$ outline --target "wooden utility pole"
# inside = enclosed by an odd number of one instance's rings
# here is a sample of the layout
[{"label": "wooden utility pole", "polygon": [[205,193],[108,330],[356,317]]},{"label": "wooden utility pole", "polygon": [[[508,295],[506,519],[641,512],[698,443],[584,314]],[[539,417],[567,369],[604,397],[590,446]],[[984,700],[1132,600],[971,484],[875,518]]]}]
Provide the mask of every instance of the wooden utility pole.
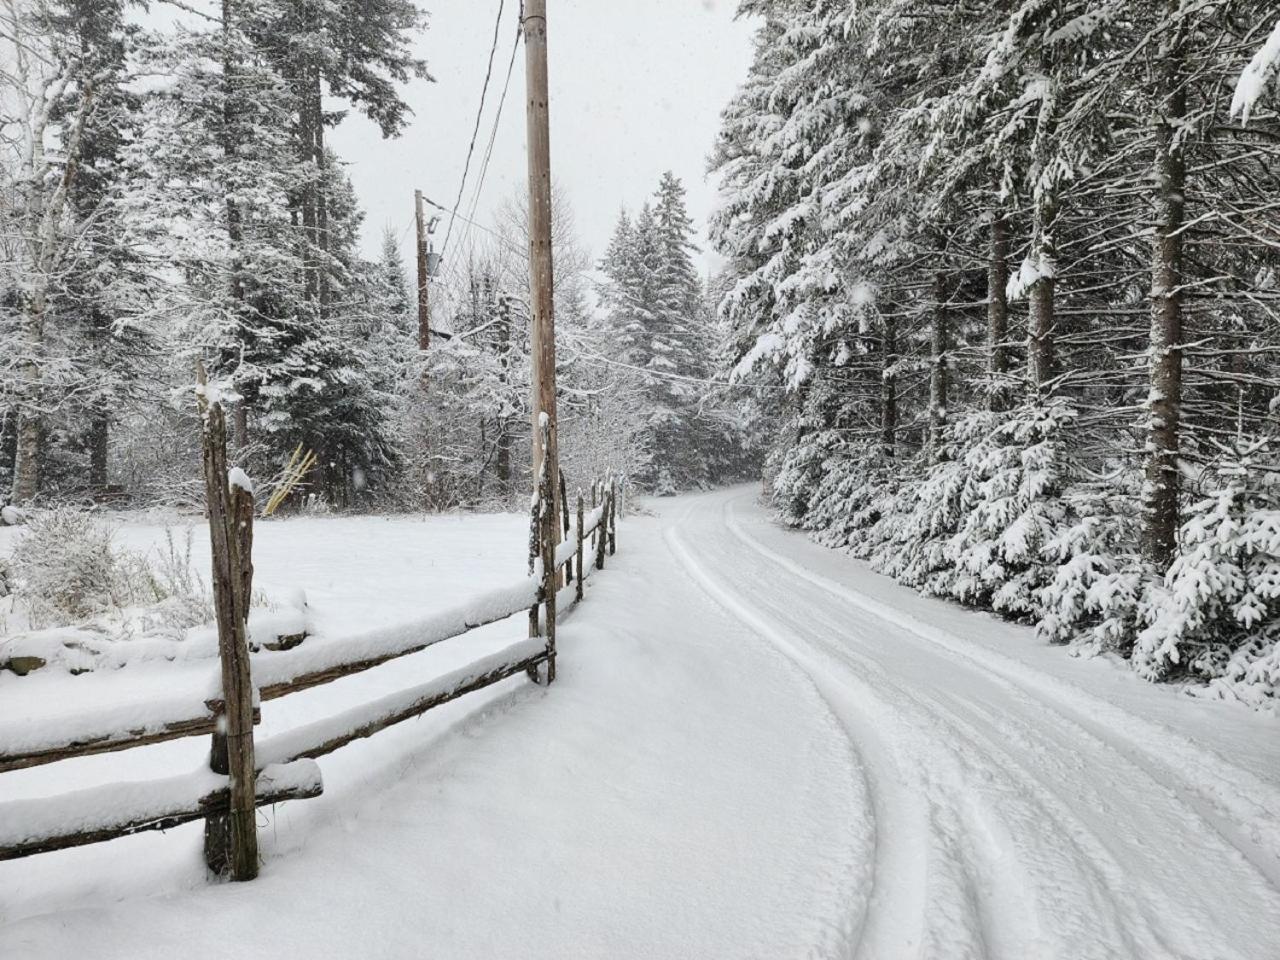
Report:
[{"label": "wooden utility pole", "polygon": [[421,190],[415,190],[415,219],[417,239],[416,255],[417,259],[418,294],[417,298],[418,310],[418,328],[419,350],[426,351],[430,346],[429,304],[428,237],[423,208],[424,202]]},{"label": "wooden utility pole", "polygon": [[529,185],[529,246],[532,316],[532,463],[535,486],[544,477],[542,531],[546,625],[548,640],[548,683],[555,677],[554,642],[555,597],[559,581],[553,560],[559,536],[558,449],[553,293],[552,224],[552,202],[550,162],[546,0],[526,0],[522,27],[526,52],[528,181]]}]

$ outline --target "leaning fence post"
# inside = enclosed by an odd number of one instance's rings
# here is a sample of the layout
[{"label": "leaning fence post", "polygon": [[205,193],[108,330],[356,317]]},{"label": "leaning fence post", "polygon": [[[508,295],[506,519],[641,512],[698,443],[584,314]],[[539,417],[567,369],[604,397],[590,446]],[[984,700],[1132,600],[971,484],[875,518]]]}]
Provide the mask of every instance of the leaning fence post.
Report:
[{"label": "leaning fence post", "polygon": [[583,597],[585,572],[584,559],[584,498],[580,491],[577,500],[577,527],[576,550],[577,575],[576,586],[576,600],[581,601]]},{"label": "leaning fence post", "polygon": [[226,423],[221,401],[209,398],[203,366],[198,371],[200,386],[198,398],[202,419],[203,462],[211,538],[212,572],[222,686],[218,728],[213,738],[210,760],[211,770],[229,777],[229,812],[212,816],[205,821],[205,860],[210,869],[238,881],[253,879],[258,874],[253,727],[253,695],[246,630],[252,575],[251,561],[253,496],[246,477],[238,472],[234,483],[229,483],[226,456]]},{"label": "leaning fence post", "polygon": [[609,547],[609,552],[612,556],[616,551],[616,485],[615,481],[611,480],[608,504],[609,524],[608,523]]}]

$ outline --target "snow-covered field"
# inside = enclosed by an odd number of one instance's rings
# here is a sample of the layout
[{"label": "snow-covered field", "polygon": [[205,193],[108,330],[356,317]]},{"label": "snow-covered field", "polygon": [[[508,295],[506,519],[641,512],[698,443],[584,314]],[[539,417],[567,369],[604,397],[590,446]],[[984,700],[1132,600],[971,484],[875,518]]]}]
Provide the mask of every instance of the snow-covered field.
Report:
[{"label": "snow-covered field", "polygon": [[[1280,937],[1280,721],[1143,683],[1105,661],[1076,660],[1036,643],[1029,630],[925,598],[773,524],[749,487],[650,504],[658,515],[627,518],[619,531],[619,552],[560,628],[560,680],[548,690],[514,678],[322,759],[325,795],[262,812],[263,875],[251,884],[207,884],[199,856],[199,825],[0,865],[0,957],[224,957],[233,941],[239,958],[694,957],[1169,958],[1274,960]],[[412,619],[522,573],[526,521],[515,517],[314,519],[260,525],[255,553],[259,584],[280,601],[305,588],[318,630],[333,637]],[[264,736],[432,677],[522,636],[519,616],[361,675],[264,705]],[[207,664],[159,662],[81,676],[0,676],[0,724],[27,715],[54,718],[89,706],[162,695],[202,680]],[[0,800],[45,796],[92,784],[183,773],[201,766],[206,744],[191,740],[0,775]],[[158,526],[125,526],[120,538],[140,548],[162,536]]]}]

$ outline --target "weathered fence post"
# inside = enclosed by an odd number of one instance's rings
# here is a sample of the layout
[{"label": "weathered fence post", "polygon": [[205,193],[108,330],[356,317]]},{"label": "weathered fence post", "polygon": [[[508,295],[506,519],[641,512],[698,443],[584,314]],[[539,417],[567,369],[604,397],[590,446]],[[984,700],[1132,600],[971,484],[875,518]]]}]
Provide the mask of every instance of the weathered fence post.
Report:
[{"label": "weathered fence post", "polygon": [[[559,531],[555,522],[553,478],[546,468],[547,459],[544,455],[539,498],[544,506],[541,521],[544,595],[543,599],[547,665],[546,681],[549,686],[556,679],[556,629],[557,595],[559,584],[559,574],[555,561]],[[549,424],[545,419],[542,425],[544,451],[548,448],[550,431]]]},{"label": "weathered fence post", "polygon": [[222,702],[217,706],[220,730],[213,735],[210,768],[229,777],[229,812],[208,817],[205,822],[205,860],[211,870],[237,881],[254,879],[258,874],[253,727],[253,695],[246,631],[252,576],[251,562],[253,495],[246,477],[238,471],[234,483],[229,483],[226,456],[226,424],[222,404],[216,397],[210,401],[203,366],[197,371],[200,384],[198,398],[202,419],[203,462],[211,538],[212,571],[222,685]]},{"label": "weathered fence post", "polygon": [[[571,523],[567,490],[563,469],[559,473],[559,489],[561,501],[561,512],[563,531],[563,539],[567,540],[569,536]],[[565,574],[565,586],[569,585],[573,579],[573,560],[571,559],[566,563]]]},{"label": "weathered fence post", "polygon": [[607,503],[604,498],[603,488],[601,485],[600,516],[594,531],[595,537],[595,566],[599,571],[605,568],[606,527],[608,510]]},{"label": "weathered fence post", "polygon": [[577,527],[576,550],[577,575],[576,586],[576,598],[579,602],[583,599],[585,571],[584,560],[584,503],[583,494],[579,492],[577,502]]},{"label": "weathered fence post", "polygon": [[[540,597],[529,611],[529,637],[540,636],[539,602],[543,608],[542,628],[545,632],[547,667],[547,684],[553,682],[556,674],[555,645],[556,596],[558,585],[558,572],[555,565],[555,557],[559,532],[556,526],[553,507],[554,501],[544,458],[536,485],[536,492],[531,511],[529,570],[530,576],[539,576],[541,583]],[[538,683],[540,679],[535,666],[527,671],[530,678]],[[549,425],[544,421],[542,428],[545,441],[549,431]]]},{"label": "weathered fence post", "polygon": [[[537,485],[531,508],[529,541],[528,548],[528,573],[531,578],[538,575],[538,564],[542,553],[541,544],[542,522],[542,502],[543,486],[540,481]],[[528,635],[532,638],[540,636],[540,606],[542,598],[541,593],[545,586],[545,581],[529,612],[529,626]],[[536,682],[539,680],[536,666],[530,668],[527,672],[530,678]]]},{"label": "weathered fence post", "polygon": [[[599,483],[599,479],[593,479],[591,485],[591,501],[590,505],[593,513],[597,505],[597,494]],[[591,543],[594,552],[596,541],[598,528],[593,528],[591,535]]]},{"label": "weathered fence post", "polygon": [[609,522],[608,526],[609,544],[609,554],[612,555],[616,553],[616,522],[617,518],[616,509],[616,483],[611,478],[608,506]]}]

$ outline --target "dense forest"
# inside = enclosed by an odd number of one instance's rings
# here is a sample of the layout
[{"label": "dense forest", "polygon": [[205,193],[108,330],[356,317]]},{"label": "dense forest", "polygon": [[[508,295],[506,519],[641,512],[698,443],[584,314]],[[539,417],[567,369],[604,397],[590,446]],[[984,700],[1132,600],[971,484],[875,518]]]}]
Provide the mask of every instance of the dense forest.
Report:
[{"label": "dense forest", "polygon": [[1203,679],[1215,694],[1255,701],[1273,696],[1280,679],[1280,515],[1276,437],[1280,364],[1280,122],[1268,90],[1276,52],[1274,4],[1255,0],[999,0],[987,3],[815,0],[745,0],[742,10],[763,20],[749,77],[726,111],[712,165],[722,178],[723,205],[712,227],[717,249],[731,261],[720,310],[731,327],[735,380],[777,388],[758,397],[787,422],[772,444],[771,487],[786,518],[924,591],[1036,623],[1044,639],[1128,658],[1142,677]]},{"label": "dense forest", "polygon": [[[364,214],[345,169],[325,135],[349,113],[363,114],[387,138],[398,136],[412,117],[405,84],[430,75],[411,47],[426,17],[410,0],[222,0],[220,7],[161,3],[151,9],[121,0],[35,0],[5,5],[0,22],[15,59],[0,71],[4,155],[0,187],[0,500],[18,505],[95,501],[138,506],[199,501],[199,431],[191,388],[199,360],[232,406],[235,458],[259,478],[282,480],[295,451],[313,455],[314,466],[285,508],[393,510],[515,505],[529,490],[528,244],[524,198],[510,200],[491,227],[444,210],[449,225],[440,273],[430,280],[431,349],[419,350],[416,283],[402,260],[407,231],[388,225],[379,258],[361,256]],[[663,492],[711,483],[749,471],[748,415],[726,386],[710,384],[724,333],[693,260],[694,232],[679,179],[669,174],[597,266],[576,237],[567,187],[556,207],[556,296],[565,470],[571,486],[610,473]]]}]

